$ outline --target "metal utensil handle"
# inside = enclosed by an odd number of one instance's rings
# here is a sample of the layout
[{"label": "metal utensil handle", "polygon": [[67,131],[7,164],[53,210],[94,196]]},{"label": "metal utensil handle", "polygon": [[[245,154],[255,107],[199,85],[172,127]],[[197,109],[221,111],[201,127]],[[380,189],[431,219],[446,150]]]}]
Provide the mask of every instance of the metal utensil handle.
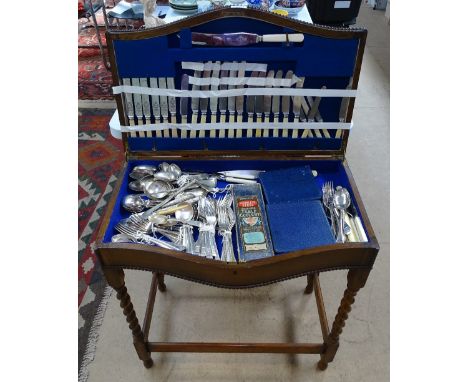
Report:
[{"label": "metal utensil handle", "polygon": [[220,233],[222,237],[222,247],[221,260],[224,261],[231,262],[235,262],[236,260],[235,259],[233,246],[232,239],[232,232],[228,231],[229,230],[225,230],[220,232]]},{"label": "metal utensil handle", "polygon": [[343,243],[346,241],[346,237],[344,233],[344,210],[339,210],[340,214],[339,221],[337,238],[337,242],[342,243]]}]

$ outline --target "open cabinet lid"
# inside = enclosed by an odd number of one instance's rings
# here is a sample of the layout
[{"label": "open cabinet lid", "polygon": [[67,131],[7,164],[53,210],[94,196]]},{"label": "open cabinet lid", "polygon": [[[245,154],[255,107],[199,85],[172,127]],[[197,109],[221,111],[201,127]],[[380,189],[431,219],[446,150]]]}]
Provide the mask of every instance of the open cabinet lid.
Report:
[{"label": "open cabinet lid", "polygon": [[155,28],[136,31],[108,31],[106,35],[110,57],[114,89],[125,150],[128,156],[214,156],[218,155],[247,156],[290,155],[295,156],[314,155],[344,157],[351,127],[354,106],[367,31],[362,29],[317,26],[256,9],[222,8],[206,12]]}]

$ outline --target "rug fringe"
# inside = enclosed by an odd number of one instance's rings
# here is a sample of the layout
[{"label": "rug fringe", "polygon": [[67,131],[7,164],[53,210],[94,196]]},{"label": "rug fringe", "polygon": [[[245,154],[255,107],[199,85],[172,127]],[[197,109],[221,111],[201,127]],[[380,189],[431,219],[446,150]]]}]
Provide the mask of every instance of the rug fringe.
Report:
[{"label": "rug fringe", "polygon": [[110,286],[107,286],[104,291],[102,299],[100,304],[97,310],[89,333],[88,340],[82,362],[79,372],[78,378],[78,382],[86,382],[88,378],[89,374],[88,367],[95,358],[96,347],[99,336],[99,330],[102,324],[109,300],[112,294],[113,290]]}]

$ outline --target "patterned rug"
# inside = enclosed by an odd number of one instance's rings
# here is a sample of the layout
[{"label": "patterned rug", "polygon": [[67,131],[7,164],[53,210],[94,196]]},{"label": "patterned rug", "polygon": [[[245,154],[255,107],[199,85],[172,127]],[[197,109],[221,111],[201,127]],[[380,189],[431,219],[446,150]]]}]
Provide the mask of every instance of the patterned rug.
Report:
[{"label": "patterned rug", "polygon": [[[99,226],[112,191],[115,186],[122,163],[124,159],[122,142],[113,138],[110,134],[108,126],[113,110],[81,109],[79,113],[79,128],[78,137],[79,141],[78,176],[78,238],[79,242],[78,263],[78,315],[79,327],[78,331],[79,343],[79,368],[82,364],[83,359],[92,356],[92,344],[89,340],[97,335],[97,329],[92,325],[96,323],[96,312],[103,316],[105,306],[99,311],[99,307],[104,295],[108,298],[109,292],[100,267],[94,254],[91,249],[91,245],[95,240]],[[88,347],[88,354],[85,356]]]}]

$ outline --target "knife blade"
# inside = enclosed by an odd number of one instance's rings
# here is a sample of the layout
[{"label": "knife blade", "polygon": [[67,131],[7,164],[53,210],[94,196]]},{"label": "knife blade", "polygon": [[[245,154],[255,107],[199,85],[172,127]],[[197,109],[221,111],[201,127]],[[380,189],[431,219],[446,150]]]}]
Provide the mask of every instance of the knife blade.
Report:
[{"label": "knife blade", "polygon": [[[236,103],[236,98],[238,97],[233,96],[232,97],[228,97],[228,105],[229,115],[228,122],[230,123],[232,118],[232,122],[234,122],[234,118]],[[237,72],[236,70],[232,70],[230,71],[229,72],[229,78],[233,78],[236,77]],[[234,129],[229,129],[228,132],[228,138],[233,138],[234,136]],[[234,89],[236,85],[230,85],[229,84],[228,89]]]},{"label": "knife blade", "polygon": [[[201,116],[200,121],[201,125],[206,123],[206,118],[208,107],[209,98],[201,98],[200,101],[200,106]],[[211,72],[210,68],[203,71],[203,77],[206,78],[210,78]],[[200,129],[199,134],[199,138],[204,138],[205,136],[205,131]],[[209,90],[210,86],[208,85],[204,85],[203,87],[202,85],[202,90]],[[211,61],[209,61],[208,64],[211,64]]]},{"label": "knife blade", "polygon": [[[169,114],[168,105],[168,101],[167,96],[160,96],[160,104],[161,114],[163,119],[163,123],[167,123],[168,121],[168,112]],[[165,89],[167,88],[166,79],[167,78],[163,77],[158,79],[159,87],[161,89]],[[163,130],[163,137],[165,138],[170,138],[169,131],[167,128]]]},{"label": "knife blade", "polygon": [[[184,97],[180,98],[180,103],[181,123],[183,124],[187,124],[188,108],[188,97]],[[189,77],[187,74],[183,74],[181,81],[181,90],[188,90],[189,86]],[[187,130],[183,129],[181,129],[181,138],[187,138]]]},{"label": "knife blade", "polygon": [[[244,98],[244,97],[245,96],[241,95],[236,97],[236,123],[242,123],[243,121]],[[238,73],[238,77],[241,78],[245,77],[245,68],[241,67]],[[236,138],[241,138],[243,132],[242,128],[238,128],[236,131]],[[238,88],[243,88],[244,86],[239,84]],[[242,65],[246,63],[246,61],[242,61]]]},{"label": "knife blade", "polygon": [[[321,97],[316,96],[311,105],[311,107],[307,116],[308,120],[311,121],[315,121],[315,118],[318,112],[318,109],[321,101]],[[322,138],[322,135],[319,129],[314,129],[315,134],[318,138]],[[326,89],[326,86],[322,86],[321,89]],[[310,103],[310,101],[311,97],[308,97]]]},{"label": "knife blade", "polygon": [[[217,122],[217,118],[218,98],[216,97],[211,97],[210,100],[210,107],[211,117],[210,122],[212,123],[216,123]],[[220,61],[216,61],[215,63],[215,67],[212,72],[212,78],[218,79],[219,78],[220,66]],[[210,132],[210,138],[216,138],[216,129],[212,129]],[[211,90],[218,90],[218,85],[214,84],[212,85],[211,86]]]},{"label": "knife blade", "polygon": [[[226,118],[226,114],[228,99],[227,97],[220,97],[219,100],[220,122],[220,124],[224,124]],[[226,70],[222,70],[220,74],[220,79],[225,78],[227,77],[229,72]],[[219,135],[220,139],[225,137],[225,130],[220,128]],[[223,84],[220,85],[220,90],[227,90],[227,85]]]},{"label": "knife blade", "polygon": [[[283,119],[283,123],[287,123],[289,122],[290,102],[292,97],[288,96],[282,96],[282,107]],[[285,78],[287,79],[291,79],[293,75],[293,71],[289,70],[286,74]],[[282,136],[283,138],[288,137],[288,129],[283,129],[282,132]]]},{"label": "knife blade", "polygon": [[[198,122],[198,116],[199,110],[200,98],[196,97],[193,97],[191,102],[192,112],[191,120],[191,124],[197,124]],[[197,137],[196,132],[196,130],[192,128],[191,132],[190,133],[190,138],[195,138]],[[200,78],[201,74],[201,72],[196,70],[194,72],[194,77],[196,78]],[[192,90],[199,90],[199,86],[197,85],[192,85]]]},{"label": "knife blade", "polygon": [[274,34],[260,35],[251,33],[241,32],[233,33],[213,34],[192,32],[192,44],[196,45],[211,46],[245,46],[265,42],[301,42],[305,39],[303,34]]},{"label": "knife blade", "polygon": [[[253,123],[253,118],[255,110],[255,96],[247,96],[247,104],[248,122],[249,124]],[[247,130],[247,137],[250,138],[252,137],[252,129],[249,127]],[[259,72],[255,71],[254,70],[251,74],[251,78],[259,77],[258,76]],[[251,85],[247,86],[250,87],[254,87]]]},{"label": "knife blade", "polygon": [[[272,96],[268,94],[264,96],[264,101],[263,110],[265,117],[265,122],[270,122],[272,97]],[[267,80],[266,87],[272,87],[271,81],[274,77],[274,71],[270,70],[267,75]],[[269,129],[265,127],[263,135],[265,137],[269,137]]]},{"label": "knife blade", "polygon": [[[299,95],[293,97],[293,105],[294,123],[299,122],[299,115],[301,107],[301,99],[304,97]],[[296,88],[301,88],[303,87],[305,78],[303,77],[299,77],[299,79],[297,83],[296,84]],[[298,138],[298,129],[293,129],[292,136],[292,138]]]},{"label": "knife blade", "polygon": [[[142,95],[143,116],[145,120],[145,124],[150,124],[150,115],[151,117],[150,104],[149,95]],[[143,87],[148,87],[148,83],[147,78],[140,78],[140,86]],[[143,133],[145,137],[149,137],[153,136],[151,131],[148,131]]]},{"label": "knife blade", "polygon": [[[256,96],[255,97],[255,104],[256,122],[261,124],[262,120],[264,102],[264,98],[262,95],[258,95]],[[258,138],[262,136],[262,130],[260,129],[256,129],[256,134],[254,135]],[[259,78],[264,78],[265,76],[265,72],[260,72],[258,75]]]},{"label": "knife blade", "polygon": [[[132,95],[131,93],[124,93],[124,98],[126,106],[126,110],[128,121],[130,126],[134,126],[135,124],[134,115],[134,111]],[[123,85],[131,86],[131,82],[130,78],[124,78],[122,79]],[[136,132],[130,132],[130,136],[132,137],[136,137],[137,136]]]},{"label": "knife blade", "polygon": [[[282,96],[277,95],[272,97],[272,111],[274,119],[274,123],[277,124],[279,123],[280,107],[280,97]],[[284,76],[282,70],[278,70],[275,77],[276,79],[280,79]],[[277,128],[274,128],[273,133],[273,137],[278,137],[278,132],[279,132]]]},{"label": "knife blade", "polygon": [[[170,118],[171,123],[176,123],[176,98],[172,96],[169,96],[168,99],[169,112],[168,114]],[[168,77],[167,80],[167,88],[170,89],[175,89],[174,77]],[[178,138],[178,133],[177,128],[173,127],[171,133],[172,131],[172,138]]]},{"label": "knife blade", "polygon": [[[315,118],[317,122],[324,122],[324,121],[320,113],[320,111],[317,111]],[[331,138],[331,137],[327,129],[322,129],[322,132],[325,138]]]},{"label": "knife blade", "polygon": [[[300,122],[307,123],[308,121],[307,116],[310,109],[309,105],[308,105],[306,97],[304,96],[305,97],[301,97],[301,107],[300,111],[299,120]],[[306,128],[304,128],[302,133],[301,138],[306,138],[311,134],[310,129]]]},{"label": "knife blade", "polygon": [[[140,94],[135,94],[137,93],[133,94],[135,110],[135,114],[137,121],[138,126],[143,124],[143,118],[142,99],[142,95]],[[135,86],[140,86],[140,83],[139,78],[132,78],[132,85]],[[144,132],[137,131],[137,136],[140,137],[145,137]]]},{"label": "knife blade", "polygon": [[[160,117],[160,107],[159,96],[153,95],[152,94],[151,99],[153,112],[155,123],[156,124],[160,123],[161,122]],[[157,78],[150,78],[150,87],[153,88],[158,88],[158,83]],[[156,133],[156,137],[161,138],[162,136],[162,132],[158,130],[154,133]]]}]

